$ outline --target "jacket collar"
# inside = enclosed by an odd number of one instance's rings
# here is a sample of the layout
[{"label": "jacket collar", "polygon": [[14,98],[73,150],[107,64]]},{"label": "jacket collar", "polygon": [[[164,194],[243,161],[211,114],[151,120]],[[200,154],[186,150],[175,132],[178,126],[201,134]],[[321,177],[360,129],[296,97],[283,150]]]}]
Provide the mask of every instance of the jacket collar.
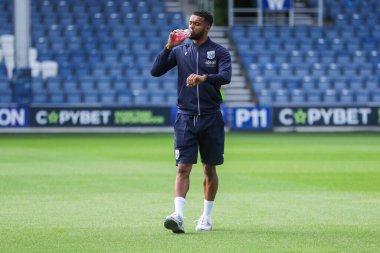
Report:
[{"label": "jacket collar", "polygon": [[195,47],[200,48],[205,46],[209,44],[210,42],[211,44],[211,40],[209,36],[206,41],[202,44],[201,45],[197,45],[194,41],[192,41],[192,45]]}]

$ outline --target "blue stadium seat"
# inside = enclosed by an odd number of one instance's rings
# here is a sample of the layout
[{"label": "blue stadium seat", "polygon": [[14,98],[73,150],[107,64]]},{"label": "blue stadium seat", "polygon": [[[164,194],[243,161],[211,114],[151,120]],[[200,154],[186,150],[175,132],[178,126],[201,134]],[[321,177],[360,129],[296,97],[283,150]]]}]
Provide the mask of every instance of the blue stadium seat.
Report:
[{"label": "blue stadium seat", "polygon": [[370,101],[370,94],[368,90],[363,90],[356,92],[356,103],[361,104],[368,104]]},{"label": "blue stadium seat", "polygon": [[301,79],[300,83],[300,87],[305,91],[312,90],[316,89],[315,81],[312,77],[308,76],[306,76],[302,79]]},{"label": "blue stadium seat", "polygon": [[9,91],[5,92],[1,92],[0,95],[0,104],[3,103],[3,104],[7,104],[12,102],[12,99],[11,92]]},{"label": "blue stadium seat", "polygon": [[5,76],[0,76],[0,94],[1,94],[10,90],[10,83],[7,77]]},{"label": "blue stadium seat", "polygon": [[116,103],[122,105],[132,105],[133,103],[133,98],[131,93],[129,92],[120,92],[116,94]]},{"label": "blue stadium seat", "polygon": [[287,90],[283,89],[279,89],[274,92],[274,102],[278,104],[285,104],[289,103],[289,95]]},{"label": "blue stadium seat", "polygon": [[142,81],[141,77],[137,77],[137,78],[130,79],[129,84],[129,88],[132,90],[144,90],[145,88],[145,84],[143,80]]},{"label": "blue stadium seat", "polygon": [[177,90],[177,83],[175,79],[174,78],[170,78],[166,77],[167,78],[163,78],[161,82],[162,88],[164,90],[169,91],[173,91]]},{"label": "blue stadium seat", "polygon": [[319,90],[310,90],[306,92],[307,100],[308,103],[313,104],[318,104],[322,102],[321,93]]},{"label": "blue stadium seat", "polygon": [[303,78],[305,76],[309,76],[310,74],[310,72],[308,68],[303,64],[294,64],[294,67],[293,72],[295,77],[299,78]]},{"label": "blue stadium seat", "polygon": [[370,77],[366,79],[365,84],[365,88],[371,91],[372,90],[378,90],[380,88],[379,84],[380,80],[376,78],[372,78]]},{"label": "blue stadium seat", "polygon": [[278,90],[279,89],[283,89],[284,85],[283,84],[282,78],[272,78],[268,80],[268,89],[274,91]]},{"label": "blue stadium seat", "polygon": [[67,91],[66,93],[65,91],[66,97],[66,103],[73,104],[78,104],[82,103],[82,97],[80,92],[78,91]]},{"label": "blue stadium seat", "polygon": [[166,97],[166,93],[163,91],[154,91],[150,93],[150,100],[151,104],[156,105],[165,105],[167,104]]},{"label": "blue stadium seat", "polygon": [[371,66],[366,65],[362,65],[359,69],[358,73],[361,77],[365,78],[364,77],[370,78],[374,77],[375,73],[373,67]]},{"label": "blue stadium seat", "polygon": [[144,90],[140,90],[138,91],[134,91],[133,94],[133,104],[138,105],[144,106],[149,105],[150,101],[150,97],[148,92]]},{"label": "blue stadium seat", "polygon": [[115,92],[113,91],[104,91],[99,94],[99,102],[103,104],[114,104],[116,101]]},{"label": "blue stadium seat", "polygon": [[42,103],[47,103],[48,101],[48,97],[47,93],[34,93],[33,96],[32,101],[37,104]]},{"label": "blue stadium seat", "polygon": [[32,80],[32,88],[33,92],[40,92],[45,91],[45,85],[44,80],[40,77],[33,77]]},{"label": "blue stadium seat", "polygon": [[55,93],[53,90],[51,93],[50,91],[49,99],[49,103],[55,103],[53,104],[64,103],[65,101],[65,97],[64,93],[55,91]]},{"label": "blue stadium seat", "polygon": [[95,83],[94,78],[93,80],[90,76],[89,78],[83,78],[80,80],[79,81],[78,86],[79,90],[86,92],[93,91],[95,88]]},{"label": "blue stadium seat", "polygon": [[343,78],[337,78],[333,80],[333,86],[335,90],[339,91],[344,89],[348,89],[349,87],[347,79],[342,77]]},{"label": "blue stadium seat", "polygon": [[290,98],[290,103],[295,104],[301,105],[305,104],[306,100],[305,94],[302,90],[296,89],[292,90],[291,89]]},{"label": "blue stadium seat", "polygon": [[[358,70],[356,66],[352,65],[349,62],[349,65],[344,66],[342,69],[342,73],[345,77],[350,78],[358,76]],[[344,65],[343,63],[342,65]]]},{"label": "blue stadium seat", "polygon": [[113,84],[112,79],[107,76],[102,76],[104,77],[97,78],[96,83],[96,89],[97,91],[102,92],[109,91],[113,89]]},{"label": "blue stadium seat", "polygon": [[51,77],[46,80],[46,89],[49,91],[57,91],[61,90],[61,82],[60,78],[52,77]]},{"label": "blue stadium seat", "polygon": [[91,73],[94,77],[99,78],[107,75],[107,68],[106,64],[100,63],[96,64],[95,63],[92,67]]},{"label": "blue stadium seat", "polygon": [[322,76],[317,80],[316,85],[316,87],[321,90],[331,89],[332,87],[332,85],[328,77],[324,76]]},{"label": "blue stadium seat", "polygon": [[267,84],[267,83],[264,78],[260,76],[257,76],[253,79],[252,84],[252,88],[255,92],[259,92],[264,89],[268,89],[269,88]]},{"label": "blue stadium seat", "polygon": [[354,96],[353,92],[349,91],[351,90],[346,89],[342,89],[339,95],[340,97],[340,102],[347,105],[351,105],[354,101]]},{"label": "blue stadium seat", "polygon": [[[146,86],[147,90],[152,91],[156,90],[160,90],[161,89],[160,85],[160,81],[156,78],[152,79],[153,78],[147,78],[145,79],[146,81]],[[175,89],[175,88],[176,87],[172,88]],[[165,90],[164,88],[163,90]]]},{"label": "blue stadium seat", "polygon": [[113,89],[116,91],[120,91],[124,90],[129,89],[128,86],[128,81],[124,78],[118,78],[113,81]]},{"label": "blue stadium seat", "polygon": [[300,82],[301,79],[296,77],[292,77],[294,78],[289,78],[284,81],[284,87],[288,90],[290,91],[294,89],[298,89],[300,85],[299,86]]},{"label": "blue stadium seat", "polygon": [[167,105],[172,105],[172,106],[177,104],[177,98],[178,100],[177,93],[178,92],[168,92],[166,95],[166,101]]},{"label": "blue stadium seat", "polygon": [[327,72],[323,66],[324,65],[318,64],[320,63],[316,63],[312,65],[310,69],[310,75],[314,77],[315,78],[319,77],[320,76],[326,75],[327,73]]},{"label": "blue stadium seat", "polygon": [[83,64],[79,64],[74,67],[75,71],[75,75],[79,77],[82,76],[89,76],[91,73],[91,68],[87,65]]},{"label": "blue stadium seat", "polygon": [[324,89],[323,96],[323,102],[325,102],[327,104],[336,104],[338,101],[337,92],[333,89],[326,89],[325,91]]},{"label": "blue stadium seat", "polygon": [[98,92],[94,91],[84,91],[82,94],[83,103],[88,103],[95,104],[99,102],[99,96]]},{"label": "blue stadium seat", "polygon": [[380,89],[376,89],[378,90],[373,90],[371,96],[372,94],[372,98],[371,102],[378,104],[380,104]]},{"label": "blue stadium seat", "polygon": [[320,59],[319,60],[319,55],[316,51],[312,50],[308,50],[306,53],[304,60],[305,63],[309,65],[311,65],[319,63]]},{"label": "blue stadium seat", "polygon": [[62,89],[66,92],[70,91],[74,91],[78,90],[77,80],[71,79],[67,79],[62,82]]},{"label": "blue stadium seat", "polygon": [[292,70],[291,66],[288,65],[290,64],[285,63],[281,65],[279,69],[279,76],[280,76],[285,79],[290,78],[294,76],[293,70]]},{"label": "blue stadium seat", "polygon": [[259,104],[262,105],[271,105],[273,102],[273,92],[272,92],[268,90],[263,90],[265,89],[261,90],[259,94],[257,94],[258,96]]}]

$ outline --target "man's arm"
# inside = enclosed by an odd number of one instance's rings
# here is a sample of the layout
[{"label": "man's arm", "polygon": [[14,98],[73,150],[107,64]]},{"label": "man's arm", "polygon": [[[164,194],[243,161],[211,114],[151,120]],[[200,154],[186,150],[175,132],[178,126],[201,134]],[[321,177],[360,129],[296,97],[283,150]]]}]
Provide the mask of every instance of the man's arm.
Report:
[{"label": "man's arm", "polygon": [[224,85],[225,84],[229,84],[231,80],[232,71],[231,70],[231,57],[227,49],[223,48],[221,51],[218,62],[218,66],[219,72],[216,74],[208,74],[207,77],[207,82],[214,84]]},{"label": "man's arm", "polygon": [[176,33],[180,31],[181,30],[174,30],[169,34],[168,41],[165,47],[156,58],[151,70],[151,75],[157,77],[162,75],[177,65],[174,53],[172,52],[173,48],[181,43],[185,38],[183,40],[179,41],[174,41],[173,36]]},{"label": "man's arm", "polygon": [[164,75],[165,73],[177,65],[175,57],[171,50],[170,50],[165,47],[159,54],[156,58],[151,69],[151,75],[157,77]]}]

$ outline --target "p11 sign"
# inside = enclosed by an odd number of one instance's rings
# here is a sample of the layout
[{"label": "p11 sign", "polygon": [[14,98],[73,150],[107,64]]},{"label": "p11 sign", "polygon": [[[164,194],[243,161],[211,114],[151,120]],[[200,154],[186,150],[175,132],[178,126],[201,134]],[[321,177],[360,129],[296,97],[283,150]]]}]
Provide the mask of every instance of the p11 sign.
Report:
[{"label": "p11 sign", "polygon": [[232,108],[232,129],[235,130],[272,130],[272,121],[271,119],[272,111],[270,107],[239,107],[235,108]]}]

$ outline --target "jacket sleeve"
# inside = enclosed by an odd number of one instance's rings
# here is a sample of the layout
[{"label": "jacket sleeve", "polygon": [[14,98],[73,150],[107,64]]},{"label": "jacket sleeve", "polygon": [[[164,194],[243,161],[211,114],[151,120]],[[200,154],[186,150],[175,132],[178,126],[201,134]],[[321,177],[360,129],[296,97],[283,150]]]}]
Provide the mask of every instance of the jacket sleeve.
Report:
[{"label": "jacket sleeve", "polygon": [[232,75],[231,66],[231,57],[227,49],[223,48],[223,51],[222,49],[218,58],[218,73],[216,74],[208,74],[207,78],[207,82],[220,85],[229,84],[231,80],[231,73]]},{"label": "jacket sleeve", "polygon": [[151,69],[151,75],[157,77],[164,75],[165,73],[177,65],[175,56],[173,50],[167,50],[165,47],[158,55],[155,60]]}]

